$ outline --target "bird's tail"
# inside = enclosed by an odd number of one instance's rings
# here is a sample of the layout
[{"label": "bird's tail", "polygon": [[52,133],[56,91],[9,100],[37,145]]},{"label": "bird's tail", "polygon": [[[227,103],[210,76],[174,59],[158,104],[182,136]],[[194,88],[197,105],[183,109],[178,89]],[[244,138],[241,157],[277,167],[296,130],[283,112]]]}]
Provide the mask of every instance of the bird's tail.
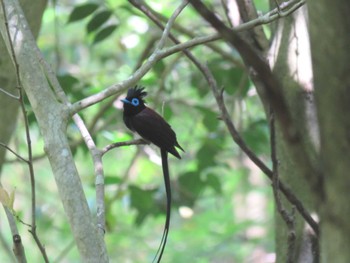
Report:
[{"label": "bird's tail", "polygon": [[161,149],[162,168],[163,170],[164,181],[166,192],[167,203],[166,212],[166,219],[164,227],[162,239],[156,254],[153,260],[153,262],[155,262],[159,263],[161,260],[166,244],[170,225],[171,205],[171,195],[170,178],[169,173],[168,162],[167,151],[163,149]]}]

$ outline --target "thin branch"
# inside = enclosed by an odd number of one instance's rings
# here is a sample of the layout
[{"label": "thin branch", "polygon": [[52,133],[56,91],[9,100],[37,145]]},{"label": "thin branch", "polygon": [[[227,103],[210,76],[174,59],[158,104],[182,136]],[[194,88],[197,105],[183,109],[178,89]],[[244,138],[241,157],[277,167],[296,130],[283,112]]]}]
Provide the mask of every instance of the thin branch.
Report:
[{"label": "thin branch", "polygon": [[[141,0],[128,0],[131,4],[142,12],[149,18],[162,30],[165,30],[163,25],[168,19],[168,18],[152,9],[145,1]],[[220,39],[222,37],[218,34],[217,35],[213,39],[199,44],[206,44],[207,47],[221,55],[223,57],[228,59],[231,63],[240,67],[244,66],[240,60],[236,58],[230,53],[219,47],[210,42]],[[183,34],[188,35],[191,40],[197,38],[197,37],[192,30],[185,28],[180,25],[175,23],[173,26],[173,28]]]},{"label": "thin branch", "polygon": [[229,28],[212,12],[200,1],[191,0],[191,3],[198,13],[218,31],[226,41],[232,45],[241,55],[246,64],[255,70],[264,85],[264,90],[267,95],[268,101],[276,114],[276,116],[280,123],[283,134],[288,142],[293,143],[301,141],[301,135],[295,127],[289,110],[287,106],[286,100],[282,92],[282,85],[278,79],[272,72],[268,64],[261,55],[256,52],[247,41],[244,40],[236,31]]},{"label": "thin branch", "polygon": [[19,100],[19,97],[14,95],[11,93],[1,88],[0,87],[0,91],[6,95],[12,98],[12,99]]},{"label": "thin branch", "polygon": [[29,161],[24,158],[20,155],[18,154],[13,150],[5,144],[1,142],[0,141],[0,146],[4,147],[5,148],[12,153],[20,160],[28,164]]},{"label": "thin branch", "polygon": [[101,150],[101,154],[103,155],[107,153],[109,151],[115,148],[126,146],[135,145],[145,145],[150,143],[148,142],[143,139],[136,139],[136,140],[121,142],[117,142],[106,146]]},{"label": "thin branch", "polygon": [[22,242],[16,242],[19,236],[19,234],[17,226],[14,215],[12,213],[8,207],[3,206],[6,214],[7,220],[9,224],[13,239],[13,251],[16,258],[19,263],[25,263],[27,262],[24,248]]},{"label": "thin branch", "polygon": [[[218,105],[221,112],[221,118],[225,123],[230,133],[232,138],[235,142],[246,154],[261,170],[262,172],[266,174],[271,181],[273,180],[273,171],[266,166],[255,154],[246,144],[238,132],[233,123],[225,105],[223,97],[223,92],[220,92],[218,88],[215,80],[213,76],[207,67],[205,67],[205,75],[209,82]],[[289,188],[280,181],[279,186],[281,191],[285,196],[291,204],[293,204],[305,220],[315,232],[318,236],[319,230],[318,223],[313,219],[308,211],[303,204],[295,195]]]},{"label": "thin branch", "polygon": [[78,114],[74,114],[73,119],[79,130],[92,156],[94,168],[95,176],[96,200],[96,205],[97,227],[102,237],[105,232],[105,205],[104,201],[105,197],[104,180],[104,173],[102,161],[102,154],[97,148],[95,144],[91,135],[85,125],[82,119]]}]

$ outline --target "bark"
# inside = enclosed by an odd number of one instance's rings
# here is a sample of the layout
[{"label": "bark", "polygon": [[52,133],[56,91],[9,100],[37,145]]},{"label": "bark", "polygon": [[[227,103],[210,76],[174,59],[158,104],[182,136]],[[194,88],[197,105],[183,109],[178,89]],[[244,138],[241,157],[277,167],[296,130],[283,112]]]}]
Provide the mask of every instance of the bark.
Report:
[{"label": "bark", "polygon": [[[314,168],[316,166],[319,146],[318,126],[317,121],[313,90],[311,62],[309,44],[309,38],[307,28],[307,10],[305,5],[304,7],[295,12],[291,15],[278,21],[274,28],[273,39],[269,55],[269,60],[275,75],[279,78],[284,90],[283,93],[286,99],[289,111],[291,112],[294,126],[302,135],[301,142],[296,145],[287,142],[283,137],[279,126],[276,127],[277,133],[276,144],[277,156],[279,163],[279,173],[281,180],[288,184],[293,191],[308,209],[311,212],[315,212],[316,206],[316,197],[320,194],[314,188],[318,181]],[[294,250],[287,252],[291,244],[287,242],[290,233],[278,212],[276,212],[276,248],[277,262],[301,262],[305,263],[317,261],[314,256],[313,234],[309,229],[301,216],[296,213],[295,222],[295,229],[296,237]],[[283,201],[284,207],[290,212],[292,209],[288,202]],[[301,160],[300,156],[307,156]]]},{"label": "bark", "polygon": [[[96,227],[93,222],[83,190],[82,186],[73,158],[66,135],[66,126],[70,117],[67,105],[62,104],[58,101],[49,84],[45,75],[42,70],[36,53],[39,52],[18,2],[13,0],[4,0],[10,30],[11,38],[19,67],[23,87],[27,95],[39,125],[40,131],[43,137],[45,146],[45,151],[49,160],[61,199],[64,208],[76,242],[81,258],[81,262],[108,262],[108,258],[104,242]],[[4,13],[1,8],[0,19],[0,31],[6,42],[7,50],[10,51],[10,47],[6,34],[6,30],[4,24]]]},{"label": "bark", "polygon": [[325,190],[325,194],[321,204],[321,229],[322,233],[321,246],[321,262],[350,262],[350,225],[349,221],[350,213],[349,193],[350,179],[349,175],[350,167],[350,120],[349,116],[350,108],[350,57],[349,53],[350,41],[350,5],[349,1],[343,0],[328,1],[322,0],[312,0],[308,2],[309,7],[312,62],[314,74],[315,96],[318,110],[321,144],[320,153]]}]

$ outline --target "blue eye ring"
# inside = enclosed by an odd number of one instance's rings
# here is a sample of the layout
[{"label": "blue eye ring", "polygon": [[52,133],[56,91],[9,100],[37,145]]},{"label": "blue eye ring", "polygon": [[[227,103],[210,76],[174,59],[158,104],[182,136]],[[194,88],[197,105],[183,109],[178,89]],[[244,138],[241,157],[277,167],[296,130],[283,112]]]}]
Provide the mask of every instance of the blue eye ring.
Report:
[{"label": "blue eye ring", "polygon": [[139,104],[139,99],[135,98],[134,97],[131,101],[131,104],[134,106],[138,106]]}]

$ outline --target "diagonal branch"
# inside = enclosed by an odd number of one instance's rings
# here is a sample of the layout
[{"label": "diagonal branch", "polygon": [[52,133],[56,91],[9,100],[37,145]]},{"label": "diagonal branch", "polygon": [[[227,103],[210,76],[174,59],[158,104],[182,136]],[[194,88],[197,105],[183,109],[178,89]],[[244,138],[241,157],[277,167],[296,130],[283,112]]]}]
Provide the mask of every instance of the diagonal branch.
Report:
[{"label": "diagonal branch", "polygon": [[297,142],[300,140],[300,136],[295,128],[293,124],[291,115],[289,111],[284,97],[282,93],[282,85],[279,80],[275,77],[266,61],[234,30],[228,27],[200,1],[191,0],[190,2],[200,15],[214,27],[222,36],[225,40],[238,50],[246,64],[253,68],[259,76],[264,86],[268,101],[272,108],[273,108],[280,123],[285,137],[290,142]]}]

